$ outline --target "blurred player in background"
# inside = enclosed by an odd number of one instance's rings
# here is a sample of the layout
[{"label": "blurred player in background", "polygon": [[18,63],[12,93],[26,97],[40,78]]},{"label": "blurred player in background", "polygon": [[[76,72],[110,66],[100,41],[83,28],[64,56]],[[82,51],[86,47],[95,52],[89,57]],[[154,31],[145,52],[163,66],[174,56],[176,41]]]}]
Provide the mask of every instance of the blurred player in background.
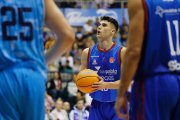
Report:
[{"label": "blurred player in background", "polygon": [[117,94],[117,90],[120,83],[120,65],[121,59],[125,50],[126,49],[117,44],[113,42],[113,38],[116,34],[118,31],[118,22],[113,18],[106,16],[104,16],[100,18],[100,23],[97,29],[97,33],[98,43],[90,48],[87,48],[83,50],[81,61],[81,70],[86,69],[86,68],[91,69],[97,72],[100,77],[102,77],[102,80],[93,84],[92,87],[93,87],[98,90],[89,95],[93,98],[90,109],[90,113],[89,120],[120,120],[116,115],[114,108],[114,106]]},{"label": "blurred player in background", "polygon": [[179,12],[180,4],[180,0],[140,0],[128,0],[128,6],[130,22],[130,29],[127,44],[127,49],[125,53],[126,56],[122,64],[121,75],[121,82],[119,90],[118,98],[116,104],[116,111],[119,117],[121,117],[124,115],[120,111],[124,103],[125,97],[125,93],[128,88],[128,86],[135,74],[135,79],[134,84],[132,88],[131,99],[131,120],[180,120],[180,67],[180,49],[179,34],[180,10]]},{"label": "blurred player in background", "polygon": [[66,51],[70,49],[74,39],[74,34],[71,27],[68,24],[63,15],[55,4],[53,0],[21,0],[6,0],[8,1],[1,0],[0,3],[0,67],[0,120],[44,120],[45,111],[44,107],[45,91],[46,67],[44,56],[44,49],[42,35],[42,28],[45,20],[47,26],[54,31],[57,35],[59,39],[56,46],[56,53],[47,56],[47,63],[51,63],[55,58],[55,56],[63,54]]}]

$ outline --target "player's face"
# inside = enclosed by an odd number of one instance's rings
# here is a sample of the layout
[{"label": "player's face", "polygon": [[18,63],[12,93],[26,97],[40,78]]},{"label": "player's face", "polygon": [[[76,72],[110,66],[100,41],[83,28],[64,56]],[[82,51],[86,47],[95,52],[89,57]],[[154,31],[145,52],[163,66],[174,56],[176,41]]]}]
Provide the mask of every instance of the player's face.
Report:
[{"label": "player's face", "polygon": [[114,33],[114,29],[115,31],[114,27],[110,22],[103,20],[104,21],[100,21],[99,26],[97,28],[97,38],[101,40],[105,40],[111,37],[113,37]]}]

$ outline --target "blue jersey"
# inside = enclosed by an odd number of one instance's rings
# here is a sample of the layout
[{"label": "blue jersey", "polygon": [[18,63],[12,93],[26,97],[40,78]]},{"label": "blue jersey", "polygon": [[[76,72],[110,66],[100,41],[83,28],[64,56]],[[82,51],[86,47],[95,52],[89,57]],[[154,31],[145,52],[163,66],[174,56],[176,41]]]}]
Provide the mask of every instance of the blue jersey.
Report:
[{"label": "blue jersey", "polygon": [[42,0],[1,0],[0,3],[0,56],[0,70],[3,70],[12,66],[24,63],[24,65],[28,67],[32,67],[37,69],[42,73],[44,73],[45,69],[46,69],[43,48],[42,29],[44,22],[44,1]]},{"label": "blue jersey", "polygon": [[[98,44],[97,44],[90,48],[89,52],[88,61],[88,68],[93,70],[96,71],[97,71],[98,75],[103,78],[105,82],[113,82],[120,79],[120,50],[121,46],[117,44],[114,43],[110,50],[106,50],[108,51],[103,51],[98,48]],[[117,90],[115,89],[106,89],[102,90],[99,90],[90,94],[90,96],[94,99],[98,101],[105,102],[112,102],[116,100],[117,94]]]},{"label": "blue jersey", "polygon": [[143,47],[142,52],[142,56],[140,64],[138,69],[137,76],[146,75],[158,74],[165,73],[172,73],[170,72],[179,73],[180,71],[180,48],[179,37],[180,28],[179,30],[180,22],[180,0],[145,0],[146,18],[146,29]]}]

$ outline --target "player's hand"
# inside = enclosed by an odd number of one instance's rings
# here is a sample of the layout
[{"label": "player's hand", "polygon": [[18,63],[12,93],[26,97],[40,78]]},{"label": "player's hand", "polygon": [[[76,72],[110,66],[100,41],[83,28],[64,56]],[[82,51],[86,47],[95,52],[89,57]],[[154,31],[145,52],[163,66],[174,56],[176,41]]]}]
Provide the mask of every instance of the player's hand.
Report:
[{"label": "player's hand", "polygon": [[106,81],[105,83],[102,77],[99,77],[100,81],[98,82],[96,82],[92,84],[92,88],[94,88],[98,90],[106,89],[108,84]]},{"label": "player's hand", "polygon": [[115,108],[116,113],[119,118],[126,120],[130,119],[129,118],[127,105],[127,101],[125,96],[121,96],[123,97],[118,97],[116,101]]}]

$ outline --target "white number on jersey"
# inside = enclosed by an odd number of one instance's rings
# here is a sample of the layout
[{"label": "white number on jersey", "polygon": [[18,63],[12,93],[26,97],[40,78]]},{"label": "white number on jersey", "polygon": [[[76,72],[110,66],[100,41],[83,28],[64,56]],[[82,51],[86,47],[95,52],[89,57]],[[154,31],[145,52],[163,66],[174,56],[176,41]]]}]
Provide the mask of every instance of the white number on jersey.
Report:
[{"label": "white number on jersey", "polygon": [[171,26],[172,28],[170,21],[169,20],[167,21],[166,22],[168,30],[168,36],[169,40],[170,52],[172,56],[180,55],[180,51],[179,38],[179,25],[178,20],[174,20],[172,21],[174,25],[176,34],[176,51],[175,51],[173,43],[172,33],[172,29]]}]

